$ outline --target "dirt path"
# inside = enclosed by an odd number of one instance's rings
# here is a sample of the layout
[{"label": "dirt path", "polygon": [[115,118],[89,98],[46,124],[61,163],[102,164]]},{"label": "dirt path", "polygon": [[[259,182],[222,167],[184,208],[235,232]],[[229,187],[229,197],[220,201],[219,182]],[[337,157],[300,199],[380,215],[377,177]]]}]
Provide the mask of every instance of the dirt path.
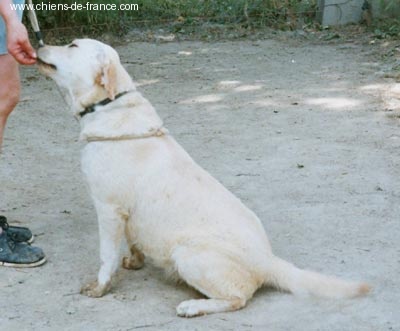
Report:
[{"label": "dirt path", "polygon": [[81,284],[93,278],[98,269],[98,241],[95,215],[80,174],[79,157],[81,143],[77,141],[79,126],[66,109],[54,83],[38,75],[35,68],[24,68],[22,72],[24,85],[23,100],[10,120],[0,165],[1,197],[0,212],[30,227],[36,234],[36,243],[46,251],[49,261],[44,267],[32,270],[0,269],[0,330],[122,330],[244,330],[328,330],[400,330],[399,301],[400,237],[399,122],[383,113],[386,106],[379,95],[396,86],[381,78],[380,66],[369,58],[363,49],[351,44],[331,45],[290,45],[276,41],[241,42],[212,43],[188,42],[163,44],[134,43],[118,48],[124,63],[144,94],[158,110],[171,132],[198,162],[241,198],[262,219],[276,254],[304,267],[347,278],[369,280],[376,289],[368,298],[346,301],[331,301],[299,298],[267,289],[260,290],[246,308],[236,313],[219,314],[193,319],[183,319],[175,317],[175,305],[195,295],[191,289],[166,282],[161,272],[148,265],[138,272],[120,271],[110,294],[100,299],[91,299],[78,294]]}]

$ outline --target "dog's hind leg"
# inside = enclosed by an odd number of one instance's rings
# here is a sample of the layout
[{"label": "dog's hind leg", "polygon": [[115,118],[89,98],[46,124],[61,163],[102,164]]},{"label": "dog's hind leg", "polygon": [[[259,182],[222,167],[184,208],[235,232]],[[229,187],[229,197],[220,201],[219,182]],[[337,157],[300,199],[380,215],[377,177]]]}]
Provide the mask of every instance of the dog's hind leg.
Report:
[{"label": "dog's hind leg", "polygon": [[118,266],[119,255],[119,251],[124,228],[124,217],[116,207],[112,205],[102,203],[95,201],[98,218],[100,243],[100,252],[101,266],[99,271],[97,280],[81,288],[81,293],[91,297],[102,297],[110,288],[111,278],[115,272]]},{"label": "dog's hind leg", "polygon": [[123,268],[136,270],[143,267],[144,263],[145,256],[140,250],[135,243],[136,243],[136,239],[132,225],[131,221],[127,218],[125,226],[125,234],[128,246],[130,250],[131,255],[123,257],[122,264]]},{"label": "dog's hind leg", "polygon": [[181,303],[177,306],[177,315],[183,317],[192,317],[214,313],[232,311],[240,309],[246,305],[246,301],[251,298],[253,294],[259,286],[257,282],[246,269],[237,262],[217,252],[211,251],[199,251],[180,247],[174,252],[173,257],[179,276],[190,285],[210,299],[204,299],[188,300]]}]

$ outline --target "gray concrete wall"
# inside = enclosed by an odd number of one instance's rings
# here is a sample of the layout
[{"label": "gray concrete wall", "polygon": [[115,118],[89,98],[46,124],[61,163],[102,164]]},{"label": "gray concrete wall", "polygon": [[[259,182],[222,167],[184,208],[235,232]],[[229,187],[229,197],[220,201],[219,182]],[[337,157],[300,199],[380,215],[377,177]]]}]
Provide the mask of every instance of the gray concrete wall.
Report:
[{"label": "gray concrete wall", "polygon": [[[362,6],[365,0],[319,0],[318,5],[319,11],[317,17],[323,26],[329,26],[342,25],[352,23],[360,23],[362,16]],[[369,0],[370,5],[371,3],[373,17],[377,18],[390,17],[400,17],[400,1],[393,7],[388,10],[384,11],[385,5],[389,4],[389,0]]]},{"label": "gray concrete wall", "polygon": [[348,0],[350,1],[342,0],[319,0],[319,8],[321,8],[320,18],[322,25],[327,26],[336,25],[340,25],[359,22],[361,20],[362,10],[361,8],[363,4],[364,0]]}]

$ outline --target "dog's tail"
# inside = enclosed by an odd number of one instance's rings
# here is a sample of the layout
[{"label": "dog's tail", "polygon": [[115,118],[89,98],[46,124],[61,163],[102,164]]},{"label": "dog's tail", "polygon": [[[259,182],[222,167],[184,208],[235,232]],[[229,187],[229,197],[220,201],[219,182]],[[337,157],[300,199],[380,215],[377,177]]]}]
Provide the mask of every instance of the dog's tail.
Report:
[{"label": "dog's tail", "polygon": [[269,263],[266,280],[266,284],[275,286],[277,288],[291,292],[296,295],[312,295],[320,297],[335,298],[351,298],[367,294],[372,289],[367,283],[346,281],[330,276],[326,276],[313,271],[303,270],[298,268],[292,264],[280,258],[273,256]]}]

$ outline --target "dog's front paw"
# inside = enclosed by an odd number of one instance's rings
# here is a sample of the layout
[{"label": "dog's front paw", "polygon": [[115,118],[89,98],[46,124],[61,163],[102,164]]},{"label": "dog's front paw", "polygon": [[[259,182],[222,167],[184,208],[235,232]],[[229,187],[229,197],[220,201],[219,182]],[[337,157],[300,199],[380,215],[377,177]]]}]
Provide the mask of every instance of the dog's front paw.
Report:
[{"label": "dog's front paw", "polygon": [[181,317],[193,317],[200,316],[205,314],[206,313],[200,310],[199,304],[198,304],[200,300],[188,300],[182,302],[177,306],[176,311],[178,316]]},{"label": "dog's front paw", "polygon": [[105,294],[107,293],[110,288],[110,283],[106,283],[105,285],[99,285],[97,281],[94,281],[87,284],[82,287],[80,293],[89,297],[93,297],[96,298],[101,297]]}]

